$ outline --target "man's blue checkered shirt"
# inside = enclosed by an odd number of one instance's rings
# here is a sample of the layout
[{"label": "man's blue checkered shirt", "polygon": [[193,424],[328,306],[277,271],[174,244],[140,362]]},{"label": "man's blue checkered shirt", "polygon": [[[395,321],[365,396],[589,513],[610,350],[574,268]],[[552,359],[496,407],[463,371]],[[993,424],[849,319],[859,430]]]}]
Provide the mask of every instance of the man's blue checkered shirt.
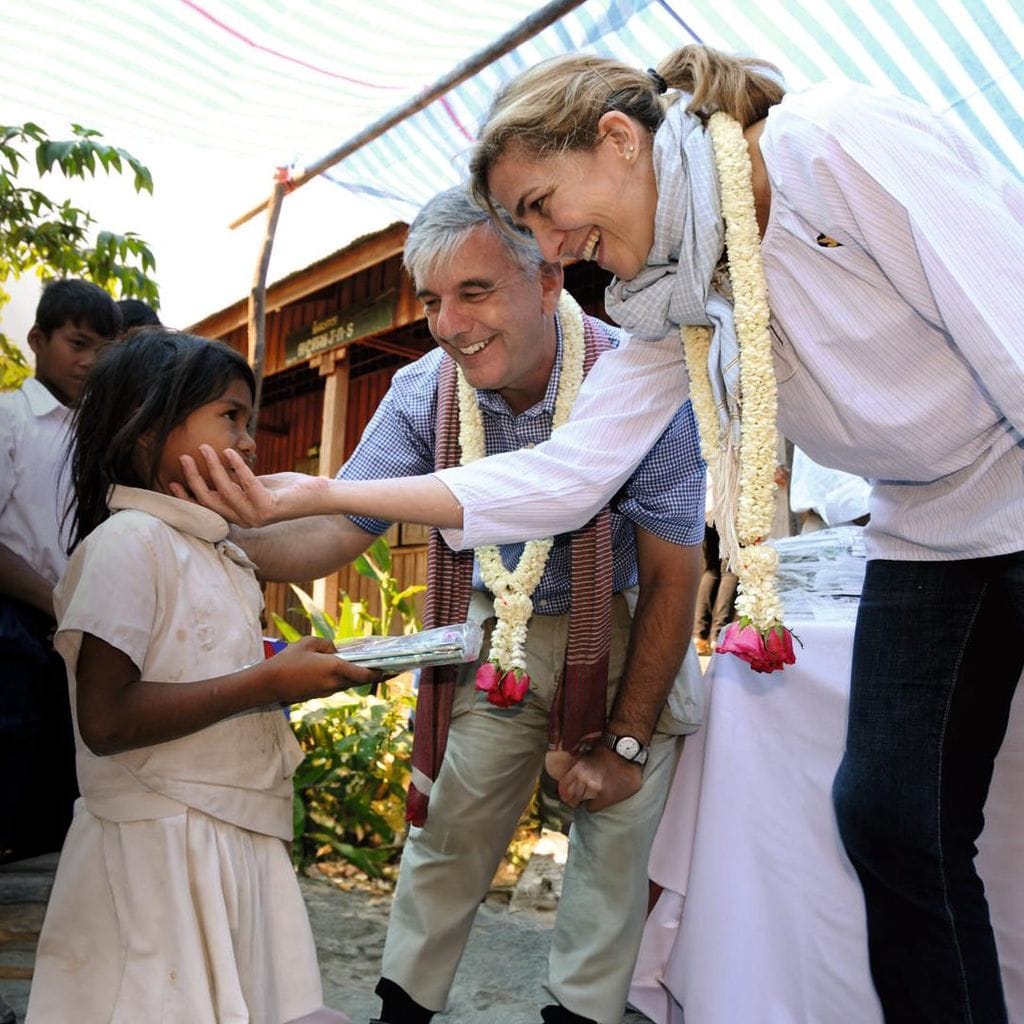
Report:
[{"label": "man's blue checkered shirt", "polygon": [[[638,583],[633,523],[661,538],[680,545],[700,545],[703,536],[705,500],[705,465],[699,453],[698,431],[689,401],[683,403],[664,433],[611,502],[615,593]],[[433,472],[437,376],[443,353],[439,347],[398,371],[353,454],[337,475],[345,479],[380,479]],[[496,391],[481,390],[477,392],[484,423],[488,455],[539,444],[549,437],[557,392],[561,357],[561,333],[559,328],[555,368],[542,401],[516,416]],[[566,614],[570,608],[570,555],[569,534],[556,537],[544,575],[534,595],[534,610],[541,614]],[[353,523],[374,535],[387,531],[390,522],[351,516]],[[514,567],[523,550],[523,544],[501,546],[502,559],[508,568]],[[593,321],[617,346],[622,336],[618,330],[598,320]],[[486,590],[475,570],[474,587]]]}]

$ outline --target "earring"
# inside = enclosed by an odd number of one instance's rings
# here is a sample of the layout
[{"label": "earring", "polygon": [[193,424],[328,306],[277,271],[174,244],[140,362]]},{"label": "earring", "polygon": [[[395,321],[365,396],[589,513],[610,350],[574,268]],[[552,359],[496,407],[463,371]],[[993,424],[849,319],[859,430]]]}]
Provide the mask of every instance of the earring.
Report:
[{"label": "earring", "polygon": [[631,161],[633,156],[634,148],[631,144],[626,151],[626,157],[627,161]]}]

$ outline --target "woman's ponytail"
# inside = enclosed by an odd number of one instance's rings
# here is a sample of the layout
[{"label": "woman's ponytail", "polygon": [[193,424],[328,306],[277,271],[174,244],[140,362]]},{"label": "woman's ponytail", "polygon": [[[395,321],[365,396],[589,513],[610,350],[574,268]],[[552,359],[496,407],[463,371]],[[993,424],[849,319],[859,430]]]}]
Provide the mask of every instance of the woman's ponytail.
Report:
[{"label": "woman's ponytail", "polygon": [[780,102],[785,92],[778,67],[768,62],[750,57],[735,57],[703,45],[691,44],[677,50],[659,64],[656,70],[671,88],[690,95],[688,111],[705,120],[717,111],[723,111],[735,118],[744,128],[764,118],[770,107]]}]

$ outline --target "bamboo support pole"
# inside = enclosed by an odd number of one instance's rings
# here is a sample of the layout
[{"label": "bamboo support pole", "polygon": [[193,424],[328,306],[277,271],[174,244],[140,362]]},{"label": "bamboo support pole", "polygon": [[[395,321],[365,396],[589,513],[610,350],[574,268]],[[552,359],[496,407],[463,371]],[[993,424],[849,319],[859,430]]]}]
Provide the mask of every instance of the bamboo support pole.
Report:
[{"label": "bamboo support pole", "polygon": [[[585,0],[552,0],[490,45],[470,57],[421,93],[382,117],[349,140],[305,168],[289,181],[289,191],[297,189],[426,106],[548,26],[573,9],[582,4]],[[268,207],[274,198],[270,197],[242,215],[230,224],[231,229],[239,227]]]},{"label": "bamboo support pole", "polygon": [[264,210],[268,210],[267,225],[249,301],[248,333],[249,357],[256,379],[252,428],[255,433],[262,388],[263,367],[265,355],[266,283],[274,238],[284,195],[298,188],[423,108],[581,4],[585,0],[552,0],[490,45],[479,51],[411,100],[401,105],[290,179],[279,169],[272,194],[267,199],[232,222],[230,228],[237,228]]}]

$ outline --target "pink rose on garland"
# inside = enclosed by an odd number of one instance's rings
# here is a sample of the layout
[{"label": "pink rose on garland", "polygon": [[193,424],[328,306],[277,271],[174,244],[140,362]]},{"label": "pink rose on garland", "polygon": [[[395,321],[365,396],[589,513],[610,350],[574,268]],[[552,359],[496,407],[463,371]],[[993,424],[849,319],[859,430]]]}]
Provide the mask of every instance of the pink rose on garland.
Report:
[{"label": "pink rose on garland", "polygon": [[481,692],[490,693],[498,685],[500,677],[498,668],[493,662],[485,662],[478,669],[475,679],[475,688]]},{"label": "pink rose on garland", "polygon": [[495,706],[505,708],[521,703],[529,689],[530,677],[525,672],[515,669],[502,673],[499,667],[492,662],[486,662],[478,668],[475,684],[476,689],[487,694],[488,701]]},{"label": "pink rose on garland", "polygon": [[505,674],[501,682],[501,690],[508,702],[507,707],[522,702],[528,692],[530,684],[530,678],[528,674],[517,669],[513,669]]},{"label": "pink rose on garland", "polygon": [[764,635],[751,624],[744,625],[741,621],[728,625],[717,646],[717,652],[734,654],[750,664],[754,671],[766,673],[784,669],[785,665],[794,664],[796,659],[793,644],[793,635],[790,630],[780,625],[772,628]]}]

